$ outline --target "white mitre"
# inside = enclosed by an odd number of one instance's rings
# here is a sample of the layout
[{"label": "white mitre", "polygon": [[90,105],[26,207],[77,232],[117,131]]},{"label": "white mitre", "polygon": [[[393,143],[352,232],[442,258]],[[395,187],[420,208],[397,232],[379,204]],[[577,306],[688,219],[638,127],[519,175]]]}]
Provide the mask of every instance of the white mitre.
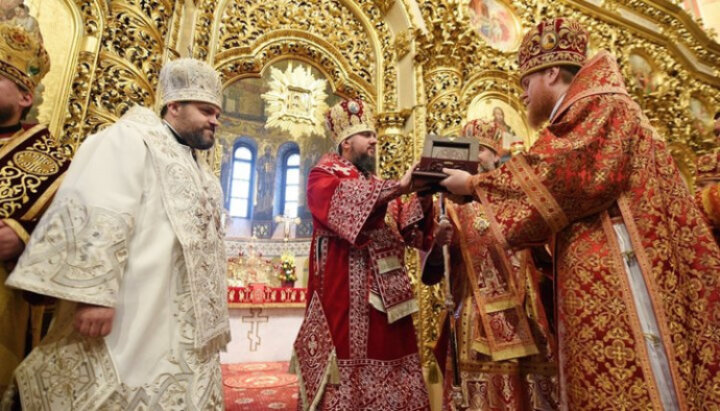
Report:
[{"label": "white mitre", "polygon": [[170,102],[185,101],[196,101],[209,103],[221,108],[222,104],[221,82],[219,73],[206,62],[191,58],[181,58],[169,62],[164,65],[159,75],[159,88],[162,107]]}]

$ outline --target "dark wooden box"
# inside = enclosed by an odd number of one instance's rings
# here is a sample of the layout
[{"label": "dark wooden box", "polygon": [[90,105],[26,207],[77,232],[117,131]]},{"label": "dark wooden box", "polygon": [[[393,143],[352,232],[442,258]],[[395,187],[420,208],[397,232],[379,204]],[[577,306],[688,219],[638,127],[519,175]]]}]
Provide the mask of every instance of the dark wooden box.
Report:
[{"label": "dark wooden box", "polygon": [[473,139],[440,136],[433,134],[428,134],[425,139],[422,157],[418,166],[413,173],[414,184],[426,186],[433,186],[437,190],[439,181],[448,176],[442,172],[442,168],[451,168],[464,170],[472,174],[476,174],[478,169],[478,142]]}]

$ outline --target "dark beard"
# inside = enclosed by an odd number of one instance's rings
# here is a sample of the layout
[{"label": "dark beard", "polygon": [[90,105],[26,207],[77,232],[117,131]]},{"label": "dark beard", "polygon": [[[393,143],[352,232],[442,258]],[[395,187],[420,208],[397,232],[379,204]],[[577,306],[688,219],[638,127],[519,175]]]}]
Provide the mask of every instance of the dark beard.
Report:
[{"label": "dark beard", "polygon": [[371,174],[375,174],[376,166],[376,162],[374,157],[367,154],[360,154],[352,161],[353,165],[361,171],[365,175]]},{"label": "dark beard", "polygon": [[203,133],[204,134],[205,129],[203,128],[193,130],[184,132],[178,132],[179,137],[189,146],[192,148],[200,150],[206,150],[211,148],[214,144],[214,140],[205,141]]},{"label": "dark beard", "polygon": [[0,106],[0,124],[4,124],[12,118],[15,114],[15,113],[12,106],[8,105],[6,106]]}]

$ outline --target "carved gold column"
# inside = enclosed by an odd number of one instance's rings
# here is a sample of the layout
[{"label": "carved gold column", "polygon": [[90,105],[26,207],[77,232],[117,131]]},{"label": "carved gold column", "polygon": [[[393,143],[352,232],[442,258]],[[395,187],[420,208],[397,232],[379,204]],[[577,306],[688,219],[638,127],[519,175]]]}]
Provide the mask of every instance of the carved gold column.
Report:
[{"label": "carved gold column", "polygon": [[424,74],[425,87],[427,98],[427,126],[429,131],[439,135],[459,135],[464,115],[460,101],[460,93],[463,83],[462,70],[458,67],[442,65],[435,65],[440,62],[433,62]]},{"label": "carved gold column", "polygon": [[385,179],[396,179],[401,177],[409,165],[413,163],[414,144],[412,137],[405,130],[405,125],[410,113],[408,110],[401,112],[386,112],[377,114],[378,142],[378,174]]},{"label": "carved gold column", "polygon": [[169,30],[169,25],[176,6],[182,0],[107,0],[106,19],[106,26],[101,39],[86,111],[80,135],[72,136],[73,140],[77,141],[94,132],[101,127],[115,121],[131,106],[138,104],[148,107],[153,107],[155,100],[155,89],[159,72],[162,66]]},{"label": "carved gold column", "polygon": [[60,139],[62,143],[77,147],[86,135],[83,125],[90,95],[90,90],[94,76],[94,70],[97,60],[98,43],[105,25],[101,6],[99,2],[80,0],[75,0],[76,5],[78,6],[82,16],[84,37],[81,51],[78,56],[77,68],[72,82],[68,105],[68,110],[64,122]]},{"label": "carved gold column", "polygon": [[[476,33],[472,30],[468,30],[469,25],[467,16],[463,11],[467,6],[467,2],[455,0],[425,0],[417,2],[427,30],[416,35],[416,52],[414,59],[416,65],[417,99],[418,108],[414,111],[414,126],[418,145],[423,144],[425,132],[446,135],[456,135],[460,133],[465,110],[461,100],[461,93],[466,80],[466,70],[464,66],[477,51],[479,43]],[[435,363],[432,348],[439,335],[439,320],[444,313],[444,296],[440,285],[430,287],[420,284],[417,268],[419,260],[415,260],[414,266],[416,283],[416,291],[420,305],[420,311],[415,320],[423,365],[430,373],[429,383],[437,382]]]}]

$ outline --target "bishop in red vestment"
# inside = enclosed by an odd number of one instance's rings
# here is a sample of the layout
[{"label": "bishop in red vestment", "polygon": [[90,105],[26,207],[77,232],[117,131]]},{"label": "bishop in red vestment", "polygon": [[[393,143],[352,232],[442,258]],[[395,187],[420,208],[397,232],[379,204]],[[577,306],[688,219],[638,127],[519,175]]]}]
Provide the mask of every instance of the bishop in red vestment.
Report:
[{"label": "bishop in red vestment", "polygon": [[299,376],[301,408],[331,410],[429,410],[428,397],[422,374],[415,332],[411,316],[418,308],[404,262],[405,246],[429,249],[432,239],[432,204],[429,198],[420,200],[413,196],[406,202],[400,201],[400,195],[411,192],[410,169],[400,181],[382,180],[374,175],[374,159],[376,139],[373,115],[367,104],[359,100],[345,100],[334,106],[327,115],[328,126],[338,145],[339,154],[326,154],[310,171],[307,187],[308,206],[313,216],[314,229],[311,250],[308,290],[310,301],[294,347],[292,367]]},{"label": "bishop in red vestment", "polygon": [[630,98],[615,59],[604,50],[586,62],[587,32],[576,22],[565,19],[545,20],[525,36],[519,52],[520,73],[531,126],[550,120],[527,154],[519,154],[495,171],[475,176],[451,170],[443,184],[456,194],[473,194],[491,218],[490,229],[499,241],[511,248],[552,240],[555,260],[561,408],[573,410],[652,409],[708,410],[720,406],[720,251],[663,141],[650,124],[640,107]]}]

